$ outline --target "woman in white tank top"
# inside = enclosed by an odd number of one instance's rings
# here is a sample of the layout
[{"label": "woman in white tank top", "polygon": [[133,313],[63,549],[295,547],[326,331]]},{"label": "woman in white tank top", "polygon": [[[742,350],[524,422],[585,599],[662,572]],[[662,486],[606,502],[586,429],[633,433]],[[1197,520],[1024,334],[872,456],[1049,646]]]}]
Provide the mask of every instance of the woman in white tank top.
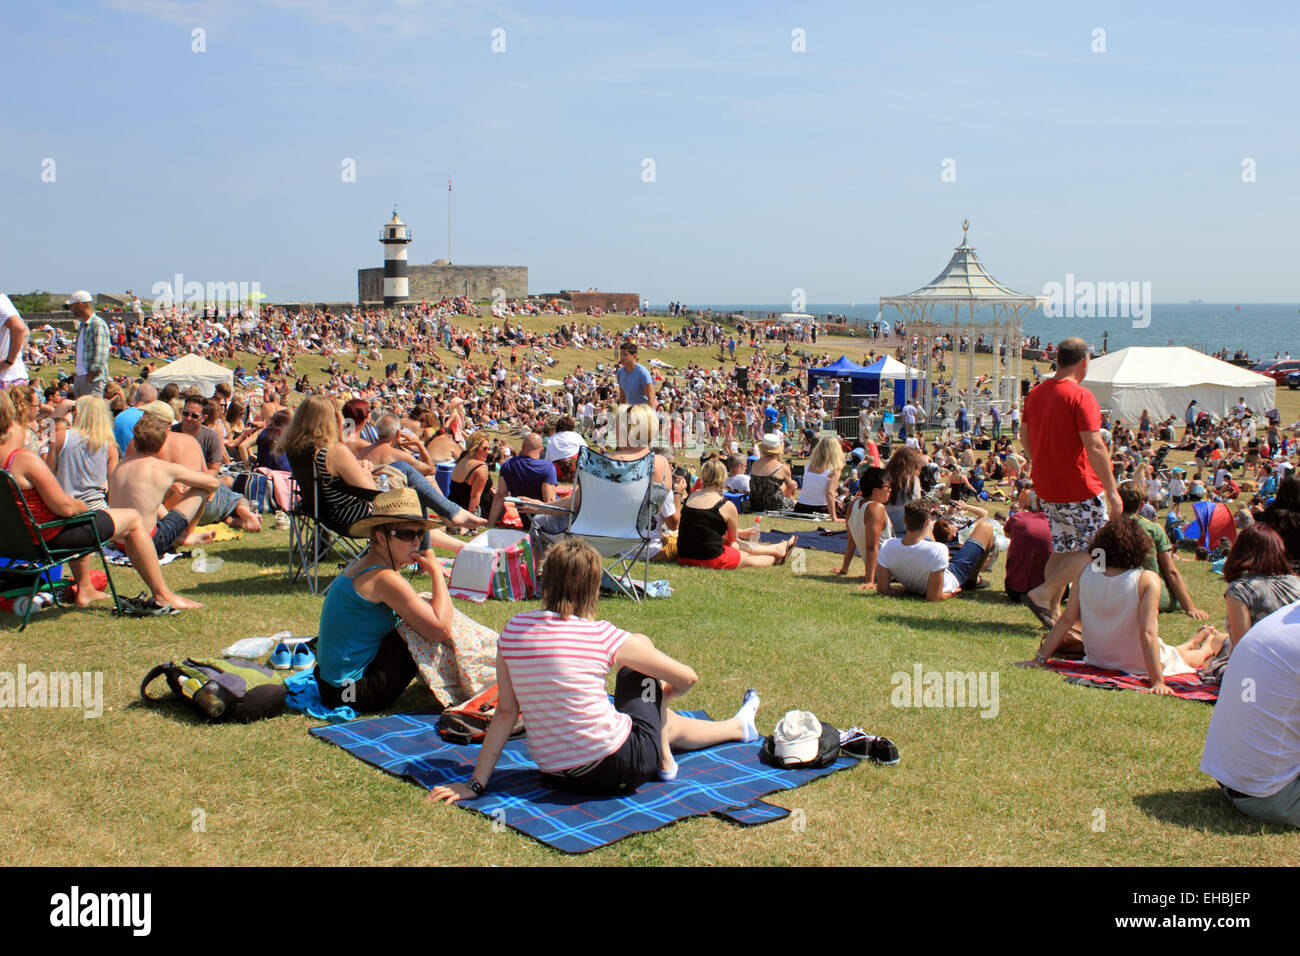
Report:
[{"label": "woman in white tank top", "polygon": [[1157,573],[1140,567],[1152,544],[1148,535],[1132,517],[1120,516],[1111,520],[1096,534],[1089,548],[1094,557],[1075,579],[1073,597],[1029,666],[1043,666],[1076,622],[1080,624],[1086,663],[1104,669],[1122,671],[1149,678],[1153,694],[1172,694],[1163,678],[1194,672],[1215,654],[1227,636],[1208,624],[1199,629],[1190,641],[1175,647],[1163,643],[1158,636],[1158,608],[1160,596],[1160,579]]}]

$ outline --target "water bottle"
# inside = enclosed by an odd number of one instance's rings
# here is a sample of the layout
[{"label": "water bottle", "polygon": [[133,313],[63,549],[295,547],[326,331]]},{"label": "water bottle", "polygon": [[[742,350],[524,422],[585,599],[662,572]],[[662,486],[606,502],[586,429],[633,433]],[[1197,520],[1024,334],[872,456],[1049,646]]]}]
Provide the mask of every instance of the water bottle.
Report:
[{"label": "water bottle", "polygon": [[376,482],[378,487],[381,492],[386,492],[390,490],[389,476],[385,473],[381,473],[376,476]]},{"label": "water bottle", "polygon": [[[210,680],[202,685],[200,689],[191,695],[193,702],[211,718],[215,719],[219,718],[224,714],[226,707],[226,702],[221,694],[222,687],[214,680]],[[197,680],[190,679],[192,683],[197,684]]]},{"label": "water bottle", "polygon": [[25,616],[28,612],[29,604],[33,613],[37,612],[53,602],[53,598],[49,593],[39,592],[33,596],[21,596],[13,600],[13,613],[18,616]]}]

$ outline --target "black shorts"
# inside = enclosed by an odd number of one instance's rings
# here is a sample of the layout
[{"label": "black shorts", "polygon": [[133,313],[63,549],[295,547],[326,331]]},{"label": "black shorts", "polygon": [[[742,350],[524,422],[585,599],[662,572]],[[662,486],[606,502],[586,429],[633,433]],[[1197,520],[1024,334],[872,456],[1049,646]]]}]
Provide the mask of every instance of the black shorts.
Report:
[{"label": "black shorts", "polygon": [[94,516],[92,529],[92,522],[81,522],[74,526],[65,528],[47,542],[47,546],[53,550],[76,550],[93,547],[96,543],[96,531],[100,542],[106,543],[112,538],[115,528],[110,514],[105,510],[91,512]]},{"label": "black shorts", "polygon": [[180,512],[174,510],[169,512],[157,522],[153,534],[153,541],[157,555],[161,557],[169,552],[178,539],[182,537],[188,527],[190,519]]},{"label": "black shorts", "polygon": [[614,698],[615,709],[629,716],[632,722],[628,737],[619,749],[592,765],[556,774],[542,773],[544,781],[552,788],[585,794],[612,796],[631,794],[642,784],[656,778],[660,766],[662,686],[659,681],[627,668],[622,668],[617,675]]}]

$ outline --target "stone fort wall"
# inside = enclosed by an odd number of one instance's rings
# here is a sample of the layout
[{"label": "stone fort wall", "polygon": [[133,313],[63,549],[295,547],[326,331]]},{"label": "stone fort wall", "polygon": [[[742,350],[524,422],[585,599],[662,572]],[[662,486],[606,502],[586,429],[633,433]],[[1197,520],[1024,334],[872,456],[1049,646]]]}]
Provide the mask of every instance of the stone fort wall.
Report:
[{"label": "stone fort wall", "polygon": [[[521,266],[488,266],[420,265],[410,264],[409,269],[409,299],[417,302],[423,299],[434,301],[466,294],[472,300],[493,299],[493,289],[502,288],[506,297],[512,299],[525,299],[528,293],[528,268]],[[383,267],[358,270],[358,302],[380,302],[383,298]]]}]

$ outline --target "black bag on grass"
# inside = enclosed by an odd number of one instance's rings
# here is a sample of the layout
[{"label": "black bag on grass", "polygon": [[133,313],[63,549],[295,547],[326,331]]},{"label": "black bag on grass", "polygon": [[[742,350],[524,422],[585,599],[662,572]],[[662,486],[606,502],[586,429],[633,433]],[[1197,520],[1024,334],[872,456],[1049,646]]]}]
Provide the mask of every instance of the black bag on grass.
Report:
[{"label": "black bag on grass", "polygon": [[153,668],[145,677],[141,686],[141,696],[147,703],[155,704],[161,701],[148,695],[148,686],[160,676],[164,676],[168,686],[175,695],[212,722],[232,721],[243,723],[279,715],[284,710],[287,692],[281,677],[275,672],[250,661],[219,661],[186,659],[180,664],[169,662]]},{"label": "black bag on grass", "polygon": [[808,761],[798,762],[786,762],[776,756],[773,734],[764,738],[760,750],[760,758],[763,762],[780,769],[821,769],[832,765],[841,753],[840,731],[828,724],[822,722],[817,754]]}]

